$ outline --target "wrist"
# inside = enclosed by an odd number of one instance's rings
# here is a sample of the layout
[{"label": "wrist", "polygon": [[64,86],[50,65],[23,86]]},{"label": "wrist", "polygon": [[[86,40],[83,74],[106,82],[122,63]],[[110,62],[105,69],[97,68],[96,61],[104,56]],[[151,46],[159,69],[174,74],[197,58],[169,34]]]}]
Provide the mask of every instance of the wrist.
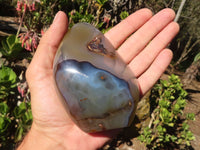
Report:
[{"label": "wrist", "polygon": [[36,150],[34,149],[41,150],[51,150],[57,149],[62,150],[66,150],[66,149],[63,144],[62,146],[62,141],[57,141],[60,140],[53,137],[48,136],[47,134],[40,131],[32,125],[31,129],[30,130],[27,135],[26,135],[24,139],[17,149],[18,150]]}]

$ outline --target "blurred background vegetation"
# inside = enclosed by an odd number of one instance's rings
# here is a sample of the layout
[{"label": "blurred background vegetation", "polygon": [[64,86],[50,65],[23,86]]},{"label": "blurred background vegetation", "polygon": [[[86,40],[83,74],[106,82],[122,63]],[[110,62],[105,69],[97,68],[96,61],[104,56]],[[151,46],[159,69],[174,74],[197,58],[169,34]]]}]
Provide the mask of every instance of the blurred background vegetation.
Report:
[{"label": "blurred background vegetation", "polygon": [[[190,143],[194,138],[193,134],[189,131],[187,124],[187,120],[194,120],[193,114],[186,114],[184,121],[180,122],[180,117],[185,106],[187,94],[185,94],[184,88],[194,80],[199,82],[200,78],[200,1],[198,0],[111,0],[0,0],[0,88],[0,149],[13,149],[18,142],[20,142],[30,127],[32,120],[30,101],[30,95],[24,74],[36,50],[41,37],[51,24],[56,13],[60,10],[65,11],[69,18],[69,27],[78,22],[87,22],[97,27],[104,33],[124,19],[130,14],[141,8],[150,8],[154,14],[162,9],[167,8],[171,8],[175,11],[177,15],[177,20],[180,25],[180,32],[171,43],[169,46],[172,50],[174,54],[173,60],[166,73],[170,74],[182,74],[182,80],[173,75],[169,77],[169,81],[159,81],[152,91],[150,98],[155,97],[167,97],[165,94],[173,91],[175,95],[168,108],[170,107],[171,112],[164,112],[165,115],[177,115],[176,119],[166,123],[166,120],[158,119],[156,123],[150,127],[158,128],[158,132],[147,128],[141,134],[140,140],[150,149],[160,149],[166,145],[162,143],[175,143],[175,145],[183,145],[191,147]],[[154,112],[159,108],[158,112],[163,113],[160,108],[165,107],[166,102],[160,103],[155,99],[155,103],[151,104],[151,108],[155,108],[150,113]],[[176,124],[172,127],[177,127],[176,136],[169,134],[172,124]],[[172,108],[174,103],[177,103],[176,110],[180,113],[175,113],[175,108]],[[152,140],[152,135],[158,135],[159,132],[159,137],[153,136],[157,140]],[[179,106],[180,98],[182,103]],[[183,148],[183,146],[178,146],[178,148]],[[181,3],[184,8],[181,9]],[[175,125],[181,123],[181,126]],[[176,95],[177,91],[180,95]],[[170,89],[175,87],[175,90]],[[180,15],[177,14],[180,11]]]}]

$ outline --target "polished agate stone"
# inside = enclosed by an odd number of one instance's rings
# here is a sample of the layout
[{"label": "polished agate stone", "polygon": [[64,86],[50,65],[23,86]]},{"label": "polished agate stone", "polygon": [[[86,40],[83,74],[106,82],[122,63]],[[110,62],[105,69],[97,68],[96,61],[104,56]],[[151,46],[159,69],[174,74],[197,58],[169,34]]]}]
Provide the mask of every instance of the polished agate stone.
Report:
[{"label": "polished agate stone", "polygon": [[90,133],[126,127],[130,125],[133,120],[137,103],[139,99],[139,92],[136,79],[131,71],[119,56],[114,48],[102,33],[97,29],[91,25],[86,23],[78,23],[71,28],[67,33],[64,38],[55,57],[54,64],[54,73],[55,81],[61,101],[62,101],[67,112],[75,123],[84,131]]}]

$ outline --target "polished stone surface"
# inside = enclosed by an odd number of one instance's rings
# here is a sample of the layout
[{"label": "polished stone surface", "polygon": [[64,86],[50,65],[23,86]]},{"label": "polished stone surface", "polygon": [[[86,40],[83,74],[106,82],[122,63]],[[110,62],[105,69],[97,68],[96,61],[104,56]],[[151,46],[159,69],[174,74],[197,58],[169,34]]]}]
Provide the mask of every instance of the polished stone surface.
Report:
[{"label": "polished stone surface", "polygon": [[139,99],[139,92],[136,79],[131,71],[118,55],[113,47],[100,31],[88,24],[84,23],[80,23],[73,26],[72,28],[65,36],[56,55],[54,62],[54,74],[57,87],[62,101],[67,111],[75,123],[83,130],[87,132],[95,132],[126,127],[132,122],[137,104]]}]

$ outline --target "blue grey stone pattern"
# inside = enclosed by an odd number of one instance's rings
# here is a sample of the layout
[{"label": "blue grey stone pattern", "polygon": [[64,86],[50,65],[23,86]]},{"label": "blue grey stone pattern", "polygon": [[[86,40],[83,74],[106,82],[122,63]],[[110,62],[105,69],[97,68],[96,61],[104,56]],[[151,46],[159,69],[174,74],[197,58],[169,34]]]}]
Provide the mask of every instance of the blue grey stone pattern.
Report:
[{"label": "blue grey stone pattern", "polygon": [[112,74],[107,71],[98,68],[88,62],[79,62],[73,59],[69,59],[64,61],[57,65],[57,69],[55,73],[56,81],[58,88],[62,95],[65,99],[69,108],[71,114],[76,120],[80,120],[90,118],[100,118],[108,116],[111,114],[121,110],[125,108],[131,111],[134,106],[134,102],[130,92],[128,83],[124,80],[119,78]]}]

